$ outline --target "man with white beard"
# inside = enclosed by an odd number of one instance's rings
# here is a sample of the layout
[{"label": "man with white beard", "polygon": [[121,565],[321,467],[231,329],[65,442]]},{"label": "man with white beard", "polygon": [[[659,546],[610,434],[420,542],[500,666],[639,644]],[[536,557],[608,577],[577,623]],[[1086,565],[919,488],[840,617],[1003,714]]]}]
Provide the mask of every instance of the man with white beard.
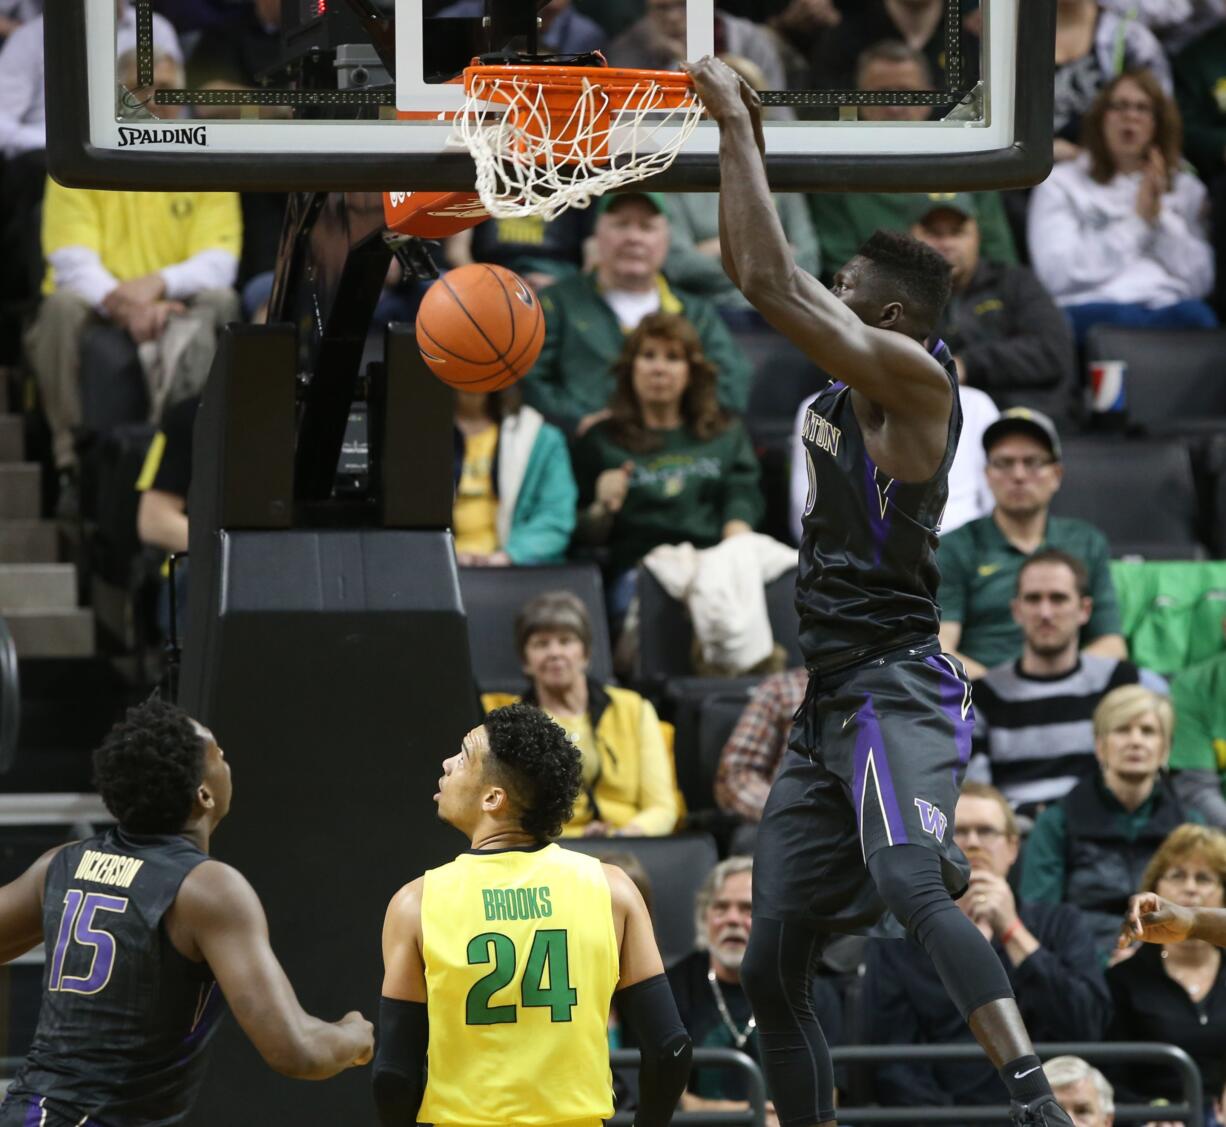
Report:
[{"label": "man with white beard", "polygon": [[[752,858],[736,855],[714,866],[696,897],[696,950],[672,966],[667,972],[681,1018],[695,1047],[718,1047],[739,1049],[759,1061],[759,1047],[750,1005],[741,985],[740,970],[752,926],[751,906]],[[683,1111],[740,1111],[747,1107],[746,1087],[742,1075],[727,1068],[695,1068],[680,1106]],[[830,979],[815,974],[812,1003],[830,1044],[840,1043],[841,1011],[839,996]],[[779,1127],[772,1107],[768,1110],[767,1127]]]}]

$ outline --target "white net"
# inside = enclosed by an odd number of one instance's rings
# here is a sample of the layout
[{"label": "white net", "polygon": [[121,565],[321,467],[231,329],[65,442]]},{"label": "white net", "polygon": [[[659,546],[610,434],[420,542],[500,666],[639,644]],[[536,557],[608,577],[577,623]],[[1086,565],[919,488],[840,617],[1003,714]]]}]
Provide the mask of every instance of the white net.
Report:
[{"label": "white net", "polygon": [[643,179],[669,166],[701,118],[703,106],[692,90],[667,89],[649,77],[619,84],[612,98],[599,68],[589,68],[593,73],[567,76],[568,87],[562,92],[556,79],[545,85],[524,71],[489,77],[479,73],[466,76],[468,91],[465,104],[454,120],[451,142],[461,143],[472,153],[476,166],[476,190],[485,209],[497,219],[536,215],[550,220],[569,208],[584,208],[602,193]]}]

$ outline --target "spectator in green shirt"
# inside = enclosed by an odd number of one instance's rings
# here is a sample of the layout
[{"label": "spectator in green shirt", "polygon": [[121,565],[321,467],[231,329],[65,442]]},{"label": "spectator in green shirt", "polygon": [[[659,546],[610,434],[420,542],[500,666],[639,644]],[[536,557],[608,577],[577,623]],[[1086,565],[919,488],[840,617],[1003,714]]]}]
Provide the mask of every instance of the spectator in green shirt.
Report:
[{"label": "spectator in green shirt", "polygon": [[1086,521],[1049,515],[1050,501],[1061,485],[1062,472],[1060,439],[1053,422],[1041,412],[1019,407],[1007,411],[983,433],[983,444],[987,459],[986,477],[996,503],[992,514],[966,524],[942,538],[937,556],[942,575],[939,596],[942,612],[940,639],[945,650],[959,655],[972,679],[983,676],[990,667],[1018,659],[1022,649],[1022,634],[1009,608],[1022,562],[1039,550],[1057,548],[1083,561],[1089,574],[1093,613],[1079,635],[1082,652],[1123,660],[1128,656],[1109,567],[1109,548],[1103,535]]},{"label": "spectator in green shirt", "polygon": [[634,569],[640,559],[656,545],[689,542],[702,549],[731,536],[751,531],[762,517],[764,505],[755,454],[742,423],[721,409],[715,393],[716,370],[705,356],[694,325],[676,314],[656,314],[646,317],[628,339],[614,368],[616,386],[609,404],[609,417],[593,426],[576,444],[573,457],[580,503],[576,540],[608,547],[609,607],[615,619],[625,612],[633,593]]},{"label": "spectator in green shirt", "polygon": [[1176,772],[1175,785],[1182,798],[1202,813],[1209,824],[1226,830],[1226,651],[1185,670],[1172,682],[1172,702],[1176,711],[1177,723],[1171,758],[1172,769]]},{"label": "spectator in green shirt", "polygon": [[613,385],[611,369],[628,334],[650,313],[678,313],[692,322],[703,351],[717,372],[717,394],[720,405],[733,412],[745,410],[752,369],[711,302],[669,286],[662,272],[672,236],[663,198],[659,193],[605,194],[598,203],[594,239],[596,266],[592,272],[560,280],[539,294],[547,328],[541,353],[522,383],[525,401],[570,436],[577,437],[605,415]]}]

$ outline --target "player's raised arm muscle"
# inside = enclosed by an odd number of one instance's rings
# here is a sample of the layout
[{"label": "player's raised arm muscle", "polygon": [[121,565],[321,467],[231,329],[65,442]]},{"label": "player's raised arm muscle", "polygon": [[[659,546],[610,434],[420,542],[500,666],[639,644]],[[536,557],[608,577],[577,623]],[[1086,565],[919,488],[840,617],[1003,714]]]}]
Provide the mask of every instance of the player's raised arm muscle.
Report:
[{"label": "player's raised arm muscle", "polygon": [[0,964],[5,963],[36,947],[43,939],[42,915],[43,895],[47,870],[52,858],[63,846],[58,846],[39,857],[22,875],[0,888]]},{"label": "player's raised arm muscle", "polygon": [[383,997],[422,1003],[427,1001],[424,962],[422,951],[421,900],[424,881],[419,878],[400,889],[390,902],[385,918],[382,940],[384,964]]},{"label": "player's raised arm muscle", "polygon": [[606,864],[603,868],[610,887],[615,922],[620,939],[619,956],[619,990],[663,973],[664,967],[655,938],[651,918],[641,894],[631,879],[618,867]]},{"label": "player's raised arm muscle", "polygon": [[373,1046],[373,1028],[360,1014],[352,1013],[332,1024],[306,1014],[271,947],[265,913],[253,888],[234,868],[210,860],[195,868],[184,881],[174,906],[178,922],[209,965],[239,1025],[268,1064],[283,1075],[304,1079],[325,1079],[349,1067],[369,1061]]},{"label": "player's raised arm muscle", "polygon": [[760,106],[744,80],[719,60],[707,59],[686,66],[705,105],[720,127],[720,194],[721,248],[727,273],[768,322],[830,374],[856,389],[888,413],[921,420],[947,421],[953,394],[945,372],[921,345],[899,333],[872,328],[864,323],[816,279],[797,266],[770,194],[761,142]]},{"label": "player's raised arm muscle", "polygon": [[902,333],[868,326],[813,276],[794,265],[786,275],[759,279],[744,293],[768,321],[826,372],[864,394],[891,416],[913,420],[947,422],[954,394],[946,372],[921,344]]}]

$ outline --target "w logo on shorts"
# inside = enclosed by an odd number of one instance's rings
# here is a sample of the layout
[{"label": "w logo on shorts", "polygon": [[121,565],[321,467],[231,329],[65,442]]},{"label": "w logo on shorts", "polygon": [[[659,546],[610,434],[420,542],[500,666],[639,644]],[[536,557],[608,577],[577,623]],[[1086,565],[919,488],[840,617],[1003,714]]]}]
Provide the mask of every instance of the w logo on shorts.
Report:
[{"label": "w logo on shorts", "polygon": [[915,798],[914,803],[920,814],[922,832],[933,835],[938,841],[943,843],[948,824],[947,816],[936,806],[920,798]]}]

